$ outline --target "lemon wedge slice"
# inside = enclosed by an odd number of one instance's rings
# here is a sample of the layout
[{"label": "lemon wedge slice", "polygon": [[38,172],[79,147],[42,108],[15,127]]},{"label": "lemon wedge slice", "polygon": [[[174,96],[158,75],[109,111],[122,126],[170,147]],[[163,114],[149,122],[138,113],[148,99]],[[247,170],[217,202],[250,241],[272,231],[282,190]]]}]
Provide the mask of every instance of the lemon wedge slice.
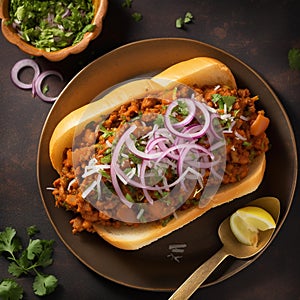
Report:
[{"label": "lemon wedge slice", "polygon": [[276,227],[276,223],[270,213],[263,209],[259,207],[252,206],[249,206],[239,209],[234,213],[230,216],[230,227],[233,233],[238,240],[240,242],[244,244],[249,245],[256,246],[258,242],[258,235],[259,231],[263,231],[274,228]]}]

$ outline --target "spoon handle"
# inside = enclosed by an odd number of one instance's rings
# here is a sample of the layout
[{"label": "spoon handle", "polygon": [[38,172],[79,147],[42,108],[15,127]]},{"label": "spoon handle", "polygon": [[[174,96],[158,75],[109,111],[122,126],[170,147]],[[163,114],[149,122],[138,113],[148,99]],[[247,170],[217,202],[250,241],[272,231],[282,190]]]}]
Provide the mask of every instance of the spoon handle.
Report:
[{"label": "spoon handle", "polygon": [[187,300],[199,287],[208,277],[216,268],[229,254],[225,250],[223,246],[222,248],[193,272],[182,284],[172,295],[168,300]]}]

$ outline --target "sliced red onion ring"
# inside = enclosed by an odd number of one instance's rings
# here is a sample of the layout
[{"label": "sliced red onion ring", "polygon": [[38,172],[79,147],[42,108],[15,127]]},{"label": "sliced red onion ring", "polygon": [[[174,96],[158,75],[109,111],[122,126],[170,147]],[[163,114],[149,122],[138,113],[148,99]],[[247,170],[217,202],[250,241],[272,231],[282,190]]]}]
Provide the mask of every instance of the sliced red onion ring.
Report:
[{"label": "sliced red onion ring", "polygon": [[51,70],[43,72],[34,80],[34,87],[36,91],[37,96],[38,95],[40,99],[46,102],[56,102],[54,101],[58,98],[56,97],[50,97],[45,95],[42,91],[42,83],[45,78],[49,76],[54,76],[58,77],[61,81],[63,81],[63,77],[62,76],[59,72]]},{"label": "sliced red onion ring", "polygon": [[178,131],[171,122],[170,115],[174,105],[168,107],[164,118],[166,128],[172,133],[178,137],[182,137],[188,139],[193,139],[202,137],[206,132],[209,127],[210,123],[210,117],[209,113],[204,104],[200,103],[201,102],[194,101],[196,107],[202,111],[204,118],[204,123],[202,129],[199,131],[194,133],[190,133],[182,132]]},{"label": "sliced red onion ring", "polygon": [[[19,61],[18,61],[13,67],[11,71],[11,78],[14,84],[18,87],[22,89],[32,89],[33,87],[33,83],[39,75],[40,74],[40,70],[38,65],[34,60],[30,59],[23,59]],[[23,68],[27,68],[27,67],[31,68],[34,70],[34,74],[33,79],[31,83],[25,83],[19,80],[19,73]]]},{"label": "sliced red onion ring", "polygon": [[128,148],[132,153],[138,157],[142,158],[143,159],[148,159],[150,160],[158,158],[162,155],[162,152],[158,152],[150,153],[143,152],[137,149],[133,140],[129,137],[125,142]]},{"label": "sliced red onion ring", "polygon": [[185,103],[187,106],[189,110],[189,114],[181,121],[177,123],[175,123],[172,125],[176,128],[180,128],[185,126],[191,122],[195,116],[196,108],[194,101],[190,99],[186,98],[182,99],[178,99],[170,104],[168,110],[169,113],[172,112],[173,108],[177,106],[180,101]]}]

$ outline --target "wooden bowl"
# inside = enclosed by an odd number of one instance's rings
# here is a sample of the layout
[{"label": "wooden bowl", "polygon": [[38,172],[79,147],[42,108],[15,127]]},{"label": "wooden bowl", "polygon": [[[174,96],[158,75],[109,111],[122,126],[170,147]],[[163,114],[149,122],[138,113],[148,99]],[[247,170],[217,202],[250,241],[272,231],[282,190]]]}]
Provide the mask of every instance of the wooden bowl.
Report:
[{"label": "wooden bowl", "polygon": [[0,0],[0,17],[2,20],[1,26],[3,35],[9,42],[17,46],[24,52],[33,56],[43,56],[47,59],[51,61],[58,61],[62,60],[71,54],[76,54],[81,52],[86,49],[90,41],[94,39],[99,35],[102,30],[103,22],[104,17],[107,11],[108,4],[108,0],[93,0],[94,9],[95,13],[92,22],[95,26],[94,31],[85,33],[83,38],[81,41],[74,45],[69,46],[59,50],[55,51],[48,52],[42,49],[38,49],[31,44],[23,40],[18,34],[11,24],[7,24],[10,19],[9,14],[9,0]]}]

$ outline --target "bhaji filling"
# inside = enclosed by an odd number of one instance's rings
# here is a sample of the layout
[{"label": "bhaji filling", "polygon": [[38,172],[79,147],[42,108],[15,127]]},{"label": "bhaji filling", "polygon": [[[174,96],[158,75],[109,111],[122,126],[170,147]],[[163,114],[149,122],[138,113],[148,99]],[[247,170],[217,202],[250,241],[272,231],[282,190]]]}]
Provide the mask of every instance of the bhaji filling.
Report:
[{"label": "bhaji filling", "polygon": [[[202,88],[194,86],[192,100],[187,87],[180,87],[170,92],[133,100],[111,113],[105,121],[100,124],[92,121],[76,139],[76,147],[65,149],[61,176],[53,182],[56,206],[62,207],[75,213],[75,217],[70,222],[73,227],[73,233],[84,231],[94,232],[93,224],[118,227],[125,223],[131,226],[139,226],[143,218],[152,220],[151,214],[155,215],[159,209],[164,210],[165,206],[155,205],[144,214],[143,208],[136,211],[128,209],[131,203],[149,203],[163,199],[170,202],[168,206],[176,205],[168,198],[163,198],[176,186],[180,186],[179,191],[184,193],[185,189],[182,178],[194,176],[195,182],[192,191],[175,210],[182,210],[198,205],[204,186],[208,183],[212,168],[204,167],[197,173],[194,167],[195,161],[189,160],[188,155],[197,155],[205,160],[201,165],[214,166],[214,172],[218,173],[218,165],[213,162],[223,158],[227,161],[221,177],[222,184],[238,182],[247,176],[251,163],[255,158],[268,150],[269,142],[265,132],[268,122],[263,111],[256,111],[255,104],[259,96],[251,96],[248,89],[231,89],[226,86],[209,86]],[[196,131],[202,130],[204,125],[199,126],[199,120],[190,112],[201,105],[210,113],[211,123],[216,118],[225,141],[225,152],[214,157],[210,152],[211,146],[206,135],[196,136]],[[175,211],[158,221],[164,226],[177,215]],[[122,222],[123,219],[129,218],[128,214],[132,214],[140,222]],[[173,136],[171,131],[184,126],[179,136]],[[189,131],[193,138],[186,141],[184,137]],[[118,146],[122,138],[128,135],[124,145]],[[167,127],[171,130],[168,134],[157,134],[165,131]],[[175,106],[169,95],[177,101]],[[119,148],[117,155],[111,150]],[[171,103],[174,108],[168,113]],[[118,200],[113,196],[117,191]],[[153,152],[159,145],[161,149]],[[200,155],[197,149],[202,149]],[[106,189],[101,189],[104,184]]]}]

